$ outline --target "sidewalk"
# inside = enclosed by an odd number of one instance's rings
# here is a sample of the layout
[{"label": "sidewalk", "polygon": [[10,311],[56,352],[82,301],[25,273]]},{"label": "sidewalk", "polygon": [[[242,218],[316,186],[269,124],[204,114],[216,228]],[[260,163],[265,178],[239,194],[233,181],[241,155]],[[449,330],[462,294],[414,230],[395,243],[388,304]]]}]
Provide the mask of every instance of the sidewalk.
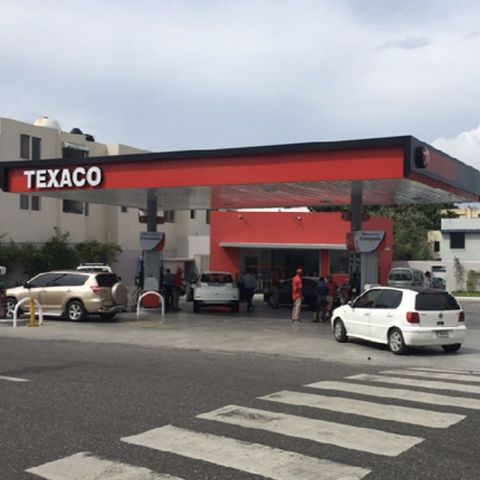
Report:
[{"label": "sidewalk", "polygon": [[[390,365],[434,365],[451,368],[480,369],[480,330],[471,329],[467,340],[458,355],[445,355],[440,348],[416,350],[413,354],[400,357],[390,353],[385,346],[357,341],[340,344],[334,340],[329,323],[312,323],[313,313],[306,310],[301,311],[303,323],[291,323],[289,308],[273,310],[257,301],[255,312],[251,313],[242,311],[238,314],[206,311],[195,315],[191,313],[191,306],[187,304],[182,312],[166,314],[164,318],[158,313],[142,313],[139,318],[133,313],[121,314],[115,322],[102,322],[92,316],[91,321],[76,323],[59,320],[46,320],[43,326],[36,328],[21,326],[14,328],[5,324],[0,326],[0,340],[10,338],[50,341],[73,341],[95,343],[110,343],[134,345],[146,348],[164,348],[185,349],[233,354],[242,353],[283,356],[327,360],[344,363]],[[480,308],[475,304],[473,316],[480,321]]]}]

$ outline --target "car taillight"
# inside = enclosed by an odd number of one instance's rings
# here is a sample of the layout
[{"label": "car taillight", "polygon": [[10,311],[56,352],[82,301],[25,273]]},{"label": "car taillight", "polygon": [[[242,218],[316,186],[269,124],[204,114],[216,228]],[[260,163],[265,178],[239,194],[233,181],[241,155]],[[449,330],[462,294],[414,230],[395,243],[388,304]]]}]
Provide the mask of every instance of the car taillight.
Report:
[{"label": "car taillight", "polygon": [[462,311],[460,312],[459,313],[458,322],[464,322],[465,320],[465,315],[463,311]]},{"label": "car taillight", "polygon": [[420,323],[420,318],[418,312],[407,312],[406,314],[406,318],[407,322],[412,324],[419,323]]},{"label": "car taillight", "polygon": [[90,287],[93,293],[99,295],[101,291],[101,287],[97,286],[92,286]]}]

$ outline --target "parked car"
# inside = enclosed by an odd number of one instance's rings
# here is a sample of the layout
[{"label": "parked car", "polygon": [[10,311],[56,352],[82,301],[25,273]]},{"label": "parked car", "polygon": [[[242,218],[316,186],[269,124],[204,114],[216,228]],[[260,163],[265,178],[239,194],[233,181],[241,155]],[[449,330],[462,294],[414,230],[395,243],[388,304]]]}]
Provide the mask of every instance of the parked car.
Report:
[{"label": "parked car", "polygon": [[464,313],[454,297],[444,290],[419,288],[401,288],[381,287],[367,290],[353,301],[334,310],[331,320],[331,326],[335,339],[339,342],[344,342],[351,338],[359,338],[388,345],[389,349],[395,354],[403,354],[409,346],[441,346],[447,352],[455,352],[459,350],[465,339],[466,330]]},{"label": "parked car", "polygon": [[423,287],[425,284],[425,277],[424,273],[420,270],[406,267],[395,267],[390,270],[387,279],[387,285],[394,287]]},{"label": "parked car", "polygon": [[200,274],[199,278],[193,289],[193,312],[198,313],[202,307],[207,306],[225,305],[230,306],[233,312],[239,312],[239,289],[234,283],[233,276],[230,272],[212,271],[208,271]]},{"label": "parked car", "polygon": [[446,280],[441,277],[432,277],[431,280],[431,284],[432,288],[440,289],[445,290],[446,288]]},{"label": "parked car", "polygon": [[[269,289],[265,290],[264,295],[264,301],[268,303],[273,309],[283,305],[293,306],[291,287],[292,285],[292,278],[287,279],[281,280],[279,287],[279,300],[278,305],[274,305],[272,299],[272,291]],[[310,277],[306,276],[302,278],[304,299],[302,304],[313,310],[316,308],[316,300],[317,296],[316,291],[318,281],[318,277]]]},{"label": "parked car", "polygon": [[[6,302],[7,318],[12,318],[16,304],[21,300],[30,296],[36,299],[42,307],[44,315],[60,317],[64,316],[73,321],[80,321],[90,314],[96,314],[105,319],[113,319],[117,312],[127,311],[127,289],[119,280],[118,276],[112,273],[69,270],[40,273],[23,285],[6,290]],[[28,310],[28,302],[19,307],[24,311]]]}]

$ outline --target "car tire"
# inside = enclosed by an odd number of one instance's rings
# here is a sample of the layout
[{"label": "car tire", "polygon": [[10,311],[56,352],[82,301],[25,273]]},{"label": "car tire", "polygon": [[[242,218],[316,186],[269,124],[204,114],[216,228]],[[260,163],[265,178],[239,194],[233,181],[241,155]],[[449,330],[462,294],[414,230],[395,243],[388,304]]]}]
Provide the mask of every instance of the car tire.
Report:
[{"label": "car tire", "polygon": [[4,315],[5,313],[5,318],[9,319],[13,319],[14,310],[17,303],[16,299],[12,297],[8,297],[6,300],[5,305],[5,310]]},{"label": "car tire", "polygon": [[443,350],[447,353],[452,353],[459,352],[457,351],[461,348],[461,344],[459,343],[455,344],[445,345],[442,345]]},{"label": "car tire", "polygon": [[100,318],[103,320],[113,320],[115,318],[116,314],[116,312],[109,312],[107,313],[102,313],[100,314]]},{"label": "car tire", "polygon": [[66,315],[68,320],[77,322],[82,321],[86,318],[87,313],[84,306],[82,302],[78,300],[72,300],[67,304],[66,311]]},{"label": "car tire", "polygon": [[402,332],[398,328],[394,328],[389,331],[388,336],[388,345],[389,349],[393,354],[400,355],[405,354],[407,350],[407,347],[404,340]]},{"label": "car tire", "polygon": [[116,305],[127,305],[128,292],[126,286],[122,283],[118,282],[113,285],[113,286],[111,290],[111,296],[113,300]]},{"label": "car tire", "polygon": [[238,313],[239,311],[239,302],[233,302],[231,306],[231,311],[234,313]]},{"label": "car tire", "polygon": [[334,322],[333,327],[333,332],[335,340],[340,343],[344,343],[348,341],[348,336],[343,322],[341,319],[337,318]]},{"label": "car tire", "polygon": [[200,311],[200,303],[197,301],[193,301],[193,313],[199,313]]}]

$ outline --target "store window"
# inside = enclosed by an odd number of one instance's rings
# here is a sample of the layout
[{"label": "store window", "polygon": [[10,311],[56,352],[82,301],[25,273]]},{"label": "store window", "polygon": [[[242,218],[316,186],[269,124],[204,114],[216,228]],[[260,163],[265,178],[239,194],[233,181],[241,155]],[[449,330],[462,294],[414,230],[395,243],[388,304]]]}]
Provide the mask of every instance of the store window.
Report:
[{"label": "store window", "polygon": [[465,232],[451,232],[450,235],[450,248],[453,249],[464,249],[465,247]]},{"label": "store window", "polygon": [[41,138],[36,137],[32,137],[31,141],[32,159],[33,160],[37,160],[41,159]]},{"label": "store window", "polygon": [[164,213],[165,222],[168,223],[174,223],[175,221],[175,211],[173,210],[165,210]]},{"label": "store window", "polygon": [[206,210],[206,224],[208,224],[209,226],[210,222],[210,210]]},{"label": "store window", "polygon": [[20,194],[20,209],[24,210],[28,210],[29,208],[29,196],[24,194]]},{"label": "store window", "polygon": [[29,160],[30,158],[30,137],[29,135],[21,134],[20,137],[20,158],[23,159]]},{"label": "store window", "polygon": [[329,274],[348,274],[349,260],[350,255],[348,251],[344,250],[330,250],[330,263]]},{"label": "store window", "polygon": [[83,202],[71,200],[64,199],[62,203],[62,210],[64,213],[83,214],[84,212],[84,206]]},{"label": "store window", "polygon": [[194,210],[190,210],[190,219],[195,219],[196,217],[196,211]]},{"label": "store window", "polygon": [[31,209],[34,211],[40,211],[40,197],[35,195],[31,197]]}]

